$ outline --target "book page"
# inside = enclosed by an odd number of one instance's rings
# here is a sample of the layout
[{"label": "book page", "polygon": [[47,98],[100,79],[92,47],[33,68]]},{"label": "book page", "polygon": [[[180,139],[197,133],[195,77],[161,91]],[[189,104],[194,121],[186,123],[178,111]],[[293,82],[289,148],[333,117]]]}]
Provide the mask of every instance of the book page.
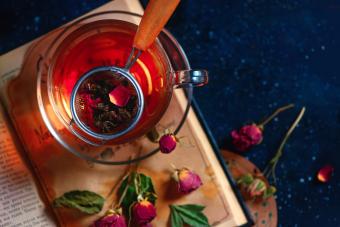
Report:
[{"label": "book page", "polygon": [[21,159],[9,129],[9,126],[0,107],[0,227],[21,226],[30,226],[35,227],[44,226],[55,226],[45,211],[45,207],[42,201],[40,200],[36,186],[29,171]]}]

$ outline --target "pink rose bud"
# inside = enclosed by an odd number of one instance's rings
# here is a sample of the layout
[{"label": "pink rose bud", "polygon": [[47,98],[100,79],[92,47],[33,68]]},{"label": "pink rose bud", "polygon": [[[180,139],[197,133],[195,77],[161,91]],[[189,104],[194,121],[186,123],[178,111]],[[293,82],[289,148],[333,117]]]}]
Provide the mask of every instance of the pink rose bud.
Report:
[{"label": "pink rose bud", "polygon": [[176,181],[177,181],[178,185],[178,191],[185,194],[189,193],[199,188],[202,184],[202,182],[199,176],[195,173],[186,168],[183,168],[179,170],[176,170],[173,176]]},{"label": "pink rose bud", "polygon": [[176,137],[172,134],[166,134],[162,136],[159,141],[159,147],[161,152],[167,154],[172,152],[176,147],[177,141],[176,142]]},{"label": "pink rose bud", "polygon": [[250,125],[248,125],[244,126],[238,130],[234,130],[231,132],[232,142],[235,148],[240,151],[244,151],[248,150],[255,145],[256,145],[262,142],[263,136],[261,128],[254,124]]},{"label": "pink rose bud", "polygon": [[334,171],[334,167],[333,166],[328,164],[328,165],[323,166],[318,172],[317,177],[318,180],[323,183],[327,183],[331,178],[332,175]]},{"label": "pink rose bud", "polygon": [[143,226],[144,226],[152,221],[156,216],[156,210],[153,204],[147,200],[145,200],[145,199],[141,201],[136,203],[133,207],[133,215],[134,219],[138,225]]},{"label": "pink rose bud", "polygon": [[115,104],[117,106],[122,107],[126,106],[131,96],[131,93],[129,89],[122,85],[118,85],[114,90],[109,93],[109,98],[111,103]]},{"label": "pink rose bud", "polygon": [[247,192],[249,193],[250,197],[253,197],[262,196],[266,190],[267,189],[266,186],[265,182],[263,180],[256,178],[247,188]]},{"label": "pink rose bud", "polygon": [[121,212],[121,209],[117,209],[119,210],[108,210],[105,216],[98,220],[94,223],[93,227],[125,227],[127,226],[126,221],[124,217]]}]

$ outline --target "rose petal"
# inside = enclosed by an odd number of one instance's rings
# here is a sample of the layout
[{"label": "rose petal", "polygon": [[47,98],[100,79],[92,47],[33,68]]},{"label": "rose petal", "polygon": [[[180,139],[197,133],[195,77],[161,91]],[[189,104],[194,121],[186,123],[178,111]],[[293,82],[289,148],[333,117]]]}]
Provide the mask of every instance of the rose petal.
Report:
[{"label": "rose petal", "polygon": [[318,172],[317,177],[317,179],[321,182],[325,183],[329,181],[334,171],[334,167],[333,166],[328,164],[328,165],[323,166]]},{"label": "rose petal", "polygon": [[114,90],[109,93],[109,97],[111,102],[112,103],[120,107],[122,107],[126,106],[131,96],[131,91],[130,93],[129,89],[122,85],[118,85]]}]

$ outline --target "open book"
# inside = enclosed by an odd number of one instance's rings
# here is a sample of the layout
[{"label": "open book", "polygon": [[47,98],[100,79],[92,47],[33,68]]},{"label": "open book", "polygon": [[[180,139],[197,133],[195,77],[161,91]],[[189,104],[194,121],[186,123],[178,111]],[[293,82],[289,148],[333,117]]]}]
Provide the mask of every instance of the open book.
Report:
[{"label": "open book", "polygon": [[[58,34],[58,29],[39,39],[10,52],[0,57],[0,71],[1,99],[3,106],[0,110],[0,226],[89,226],[97,219],[103,215],[106,209],[116,197],[115,193],[110,193],[113,185],[117,184],[128,168],[127,166],[110,166],[90,163],[77,157],[66,150],[51,136],[40,115],[35,97],[36,93],[36,66],[39,59],[39,55],[51,38]],[[143,161],[139,165],[138,170],[144,173],[152,178],[158,198],[156,205],[157,215],[156,219],[152,222],[153,226],[168,226],[169,215],[170,211],[169,204],[200,204],[206,207],[204,212],[212,226],[235,226],[248,225],[250,221],[249,216],[236,190],[233,182],[220,156],[217,148],[199,116],[199,111],[195,108],[190,110],[187,119],[178,135],[187,138],[189,144],[177,147],[175,152],[168,155],[156,154]],[[55,198],[70,190],[88,190],[93,191],[108,199],[101,213],[94,215],[85,215],[75,210],[60,208],[55,208],[51,205]],[[194,170],[201,176],[203,183],[200,189],[186,196],[172,196],[167,186],[170,178],[171,167],[170,162],[179,167],[187,167]],[[160,122],[167,126],[178,125],[173,116],[182,116],[187,102],[184,92],[180,90],[176,90],[168,111]],[[107,10],[123,10],[142,14],[143,10],[138,1],[128,0],[115,0],[95,10],[97,12]],[[137,143],[139,149],[149,150],[151,145],[144,143]]]}]

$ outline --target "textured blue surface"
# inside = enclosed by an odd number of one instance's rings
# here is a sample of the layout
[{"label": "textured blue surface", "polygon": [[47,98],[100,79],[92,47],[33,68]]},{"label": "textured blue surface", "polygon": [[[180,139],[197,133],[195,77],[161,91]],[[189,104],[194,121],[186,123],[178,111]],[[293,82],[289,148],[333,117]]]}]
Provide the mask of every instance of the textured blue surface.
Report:
[{"label": "textured blue surface", "polygon": [[[340,226],[340,174],[336,173],[340,170],[340,70],[339,66],[340,36],[340,2],[321,0],[317,1],[299,0],[295,1],[273,0],[220,1],[183,0],[174,17],[168,25],[169,30],[175,35],[187,53],[193,68],[205,68],[210,71],[211,81],[209,85],[196,91],[196,98],[218,142],[223,148],[228,142],[229,132],[247,122],[258,121],[278,107],[293,102],[298,106],[293,110],[282,114],[266,127],[264,140],[261,145],[246,154],[250,159],[262,168],[274,153],[282,136],[302,106],[306,106],[307,110],[305,116],[286,146],[277,170],[278,184],[277,196],[280,226]],[[51,0],[47,1],[29,0],[12,0],[0,2],[0,53],[4,53],[41,35],[74,18],[106,2],[106,0],[71,0]],[[315,182],[315,174],[320,167],[329,163],[335,166],[335,174],[330,183],[322,185]]]}]

